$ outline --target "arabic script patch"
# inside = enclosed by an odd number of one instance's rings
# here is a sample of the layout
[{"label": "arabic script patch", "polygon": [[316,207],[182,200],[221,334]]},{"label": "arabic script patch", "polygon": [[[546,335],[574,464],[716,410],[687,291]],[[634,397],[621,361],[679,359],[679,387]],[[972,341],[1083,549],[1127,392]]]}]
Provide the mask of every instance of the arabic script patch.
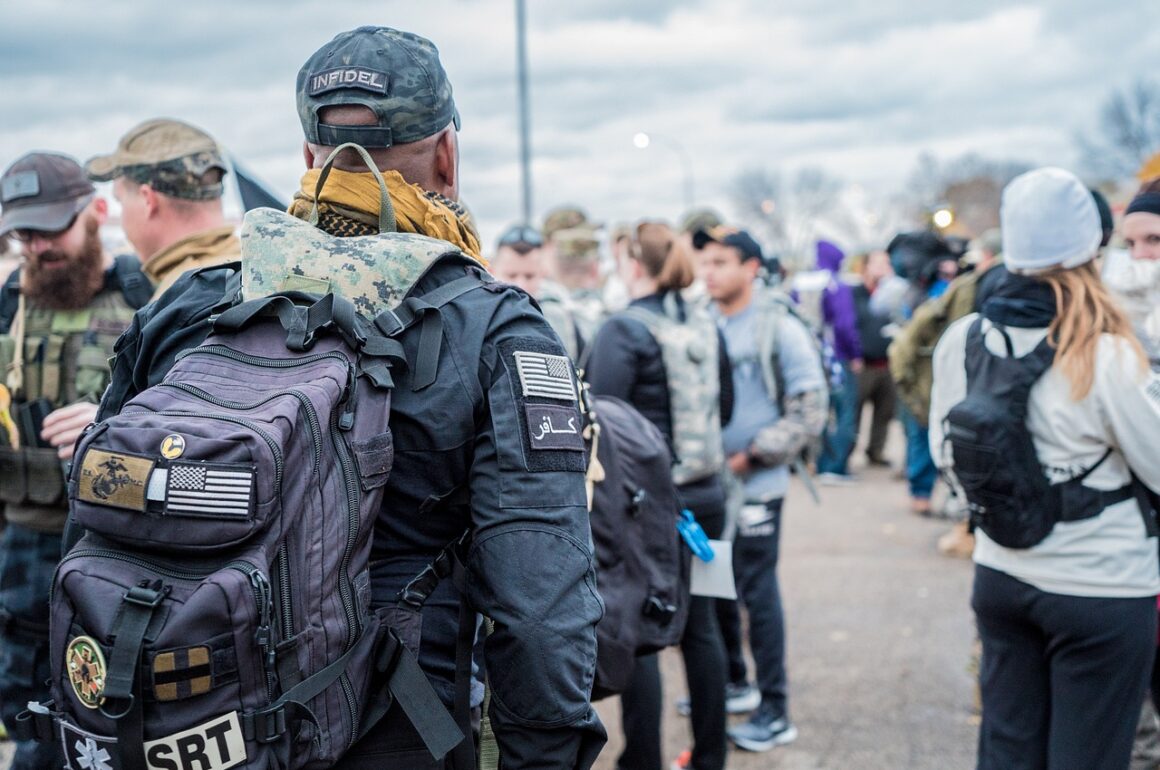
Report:
[{"label": "arabic script patch", "polygon": [[574,408],[542,404],[525,404],[525,413],[531,449],[539,450],[584,450],[581,420],[578,411]]}]

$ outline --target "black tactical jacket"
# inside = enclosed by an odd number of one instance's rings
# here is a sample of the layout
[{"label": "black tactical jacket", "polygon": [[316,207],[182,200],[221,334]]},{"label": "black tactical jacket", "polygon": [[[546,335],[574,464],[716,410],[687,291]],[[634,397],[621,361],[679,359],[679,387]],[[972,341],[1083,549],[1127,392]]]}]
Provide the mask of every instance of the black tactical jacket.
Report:
[{"label": "black tactical jacket", "polygon": [[[377,521],[372,556],[373,602],[392,604],[401,588],[470,526],[474,534],[466,562],[468,599],[472,607],[495,622],[483,658],[492,692],[490,715],[505,768],[589,768],[605,741],[605,732],[589,701],[595,666],[595,626],[604,609],[596,588],[584,483],[585,457],[582,440],[565,435],[551,448],[537,448],[538,423],[546,405],[572,411],[580,425],[577,405],[526,396],[516,369],[517,352],[565,356],[561,343],[527,295],[512,286],[490,282],[443,307],[443,340],[436,382],[414,393],[410,371],[396,372],[391,421],[396,454],[383,509]],[[160,381],[181,350],[199,344],[209,332],[209,317],[235,300],[241,283],[235,268],[222,267],[186,274],[156,302],[141,310],[117,346],[112,385],[102,404],[102,416],[115,413],[137,392]],[[448,579],[430,596],[423,613],[420,663],[446,704],[452,705],[459,594]],[[463,275],[463,266],[437,265],[412,292],[418,295]],[[402,339],[410,360],[414,360],[420,334],[408,332]]]}]

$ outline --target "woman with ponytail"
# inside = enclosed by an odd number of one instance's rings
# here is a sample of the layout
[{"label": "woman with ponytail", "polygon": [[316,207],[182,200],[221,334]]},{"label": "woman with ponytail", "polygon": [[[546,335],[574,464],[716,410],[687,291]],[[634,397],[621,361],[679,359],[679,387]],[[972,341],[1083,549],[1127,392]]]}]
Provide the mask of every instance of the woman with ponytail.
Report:
[{"label": "woman with ponytail", "polygon": [[[1018,177],[1003,192],[1001,214],[1004,261],[1011,273],[977,313],[954,323],[942,337],[935,352],[930,445],[938,465],[964,484],[977,522],[973,605],[983,646],[980,680],[983,704],[977,767],[981,770],[1128,768],[1140,705],[1152,667],[1157,628],[1155,597],[1160,590],[1155,522],[1148,492],[1160,488],[1160,380],[1152,373],[1129,320],[1102,283],[1094,261],[1101,239],[1099,216],[1089,191],[1067,171],[1045,167]],[[1038,469],[1051,484],[1041,506],[1007,507],[1019,514],[1005,524],[995,514],[1004,501],[976,503],[971,491],[986,487],[990,478],[967,473],[973,455],[961,449],[964,407],[981,388],[994,395],[1016,391],[1019,367],[1042,360],[1023,403],[996,401],[996,409],[1026,410],[1024,425]],[[999,452],[1014,467],[1016,453],[990,435],[974,438],[977,450]],[[1036,520],[1035,535],[1012,543],[1010,522]],[[978,368],[981,358],[990,358],[989,369]]]},{"label": "woman with ponytail", "polygon": [[[632,298],[629,307],[609,318],[597,334],[589,351],[585,374],[593,392],[627,401],[658,427],[674,451],[674,478],[684,507],[692,511],[710,539],[720,537],[725,524],[725,493],[719,477],[724,462],[720,430],[732,412],[732,384],[729,360],[715,324],[705,309],[684,303],[681,293],[694,279],[692,258],[669,225],[644,221],[637,226],[617,268]],[[700,770],[723,770],[726,750],[725,713],[726,657],[712,598],[693,596],[681,646],[689,686],[694,749],[682,756],[686,766]],[[662,770],[660,725],[663,700],[656,654],[638,658],[629,688],[621,696],[626,747],[618,762],[623,770]]]}]

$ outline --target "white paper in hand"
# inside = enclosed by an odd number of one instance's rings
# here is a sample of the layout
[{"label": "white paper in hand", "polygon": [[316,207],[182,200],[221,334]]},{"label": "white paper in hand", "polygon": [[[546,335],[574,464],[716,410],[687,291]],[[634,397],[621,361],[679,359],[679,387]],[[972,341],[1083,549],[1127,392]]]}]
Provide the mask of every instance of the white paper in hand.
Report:
[{"label": "white paper in hand", "polygon": [[737,598],[732,565],[732,543],[727,541],[711,540],[709,542],[714,554],[713,560],[707,563],[696,557],[692,557],[691,582],[691,595],[735,600]]}]

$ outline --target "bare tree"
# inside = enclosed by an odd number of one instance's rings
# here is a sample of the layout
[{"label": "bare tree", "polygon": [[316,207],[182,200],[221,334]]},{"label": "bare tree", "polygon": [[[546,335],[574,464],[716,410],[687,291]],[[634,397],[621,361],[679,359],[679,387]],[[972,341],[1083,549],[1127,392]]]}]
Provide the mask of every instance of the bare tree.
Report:
[{"label": "bare tree", "polygon": [[909,178],[908,193],[912,216],[919,221],[926,219],[936,206],[947,205],[954,213],[958,224],[955,229],[969,237],[999,225],[999,210],[1002,190],[1011,179],[1030,169],[1030,165],[1019,161],[987,159],[975,153],[968,153],[943,163],[928,152],[919,156]]},{"label": "bare tree", "polygon": [[1134,175],[1145,161],[1160,151],[1160,82],[1141,78],[1124,88],[1113,91],[1107,98],[1100,109],[1096,130],[1089,135],[1077,135],[1076,139],[1084,164],[1090,172],[1100,177],[1112,179]]},{"label": "bare tree", "polygon": [[856,229],[840,199],[843,183],[820,168],[808,167],[800,170],[787,179],[778,170],[756,169],[744,172],[735,179],[732,195],[741,223],[758,234],[772,252],[788,264],[801,266],[808,263],[811,247],[820,230],[852,235]]}]

